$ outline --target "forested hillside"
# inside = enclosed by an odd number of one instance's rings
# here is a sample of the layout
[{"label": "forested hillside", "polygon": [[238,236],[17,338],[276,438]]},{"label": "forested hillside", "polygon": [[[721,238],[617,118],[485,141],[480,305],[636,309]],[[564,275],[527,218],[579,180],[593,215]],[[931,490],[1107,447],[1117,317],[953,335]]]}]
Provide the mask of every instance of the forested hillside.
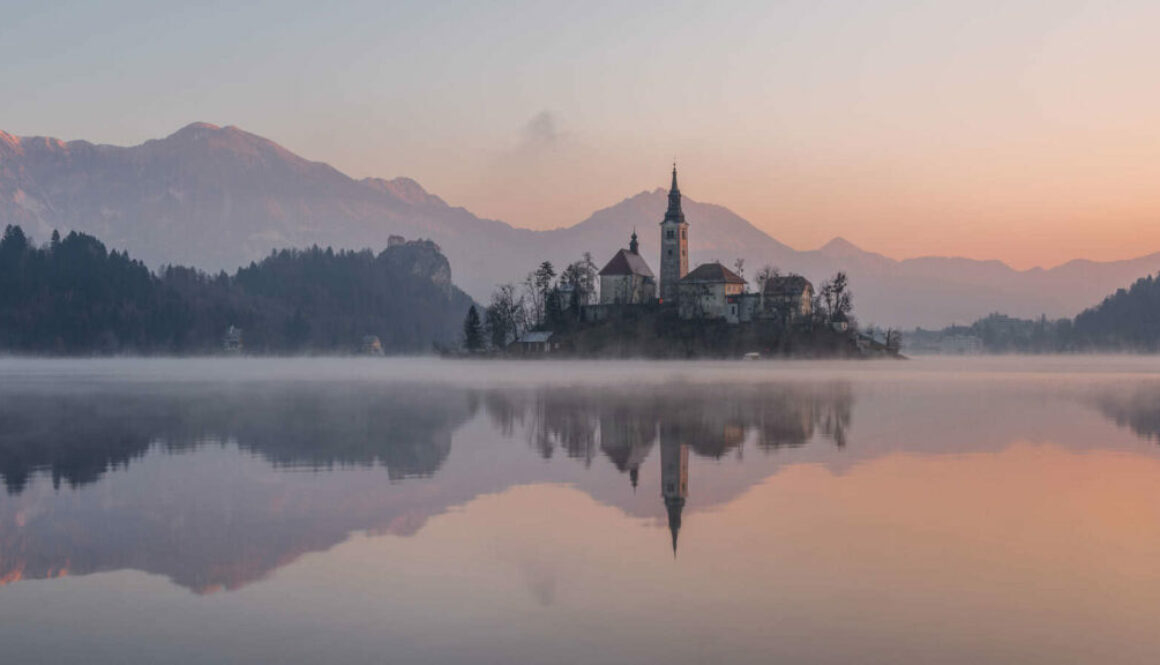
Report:
[{"label": "forested hillside", "polygon": [[982,351],[993,353],[1034,353],[1123,351],[1128,352],[1155,352],[1160,350],[1160,279],[1149,275],[1138,280],[1126,289],[1120,289],[1107,297],[1099,304],[1085,310],[1073,319],[1048,320],[1045,316],[1033,321],[997,314],[992,314],[967,326],[952,326],[936,331],[917,330],[907,335],[909,349],[937,349],[941,339],[972,337],[978,339]]},{"label": "forested hillside", "polygon": [[225,331],[232,325],[242,330],[246,353],[344,352],[359,350],[364,336],[378,335],[386,352],[426,352],[435,345],[454,344],[471,299],[451,283],[449,264],[434,242],[416,241],[396,244],[376,255],[371,250],[335,252],[331,249],[282,250],[229,276],[224,272],[212,275],[187,267],[168,267],[156,274],[123,252],[110,251],[95,237],[73,232],[61,239],[55,232],[49,245],[36,247],[18,226],[8,226],[0,243],[0,351],[75,354],[106,353],[203,353],[221,350]]},{"label": "forested hillside", "polygon": [[1076,317],[1074,327],[1077,338],[1091,345],[1110,350],[1153,351],[1160,349],[1160,280],[1150,275],[1138,280],[1127,289],[1121,289],[1106,298],[1098,305],[1083,312]]}]

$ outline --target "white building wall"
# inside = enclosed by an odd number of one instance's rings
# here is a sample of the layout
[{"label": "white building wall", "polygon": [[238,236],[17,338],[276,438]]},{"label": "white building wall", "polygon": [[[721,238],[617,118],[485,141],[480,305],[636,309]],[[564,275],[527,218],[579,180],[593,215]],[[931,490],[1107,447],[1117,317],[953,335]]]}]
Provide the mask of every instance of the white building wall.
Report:
[{"label": "white building wall", "polygon": [[725,317],[727,312],[726,293],[726,283],[694,283],[694,284],[680,284],[679,311],[681,318],[687,319],[702,318],[708,319]]},{"label": "white building wall", "polygon": [[640,275],[607,275],[600,277],[600,304],[640,304],[649,302],[655,298],[655,282]]}]

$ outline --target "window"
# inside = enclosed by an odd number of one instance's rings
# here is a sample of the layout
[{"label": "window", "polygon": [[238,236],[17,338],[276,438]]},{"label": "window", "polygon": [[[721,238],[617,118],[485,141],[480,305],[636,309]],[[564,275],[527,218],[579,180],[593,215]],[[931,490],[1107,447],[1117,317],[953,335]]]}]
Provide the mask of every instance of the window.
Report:
[{"label": "window", "polygon": [[670,240],[675,238],[673,229],[669,229],[666,233],[666,238]]},{"label": "window", "polygon": [[670,249],[668,249],[668,256],[673,256],[673,251],[670,247]]},{"label": "window", "polygon": [[682,233],[681,235],[682,239],[687,239],[687,229],[682,229]]}]

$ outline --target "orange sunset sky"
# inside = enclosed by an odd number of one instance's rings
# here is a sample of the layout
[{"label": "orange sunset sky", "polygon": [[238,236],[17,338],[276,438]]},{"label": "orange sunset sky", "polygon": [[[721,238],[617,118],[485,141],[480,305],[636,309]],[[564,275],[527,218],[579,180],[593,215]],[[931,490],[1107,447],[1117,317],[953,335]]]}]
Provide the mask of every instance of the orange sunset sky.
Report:
[{"label": "orange sunset sky", "polygon": [[1016,267],[1049,266],[1077,257],[1107,260],[1160,252],[1160,3],[1142,1],[942,2],[506,3],[260,3],[171,6],[122,0],[94,6],[15,1],[7,4],[0,39],[0,74],[0,128],[11,133],[134,145],[197,120],[242,127],[354,176],[410,176],[451,203],[518,226],[544,228],[569,225],[642,190],[666,186],[670,160],[677,157],[688,197],[725,205],[796,249],[815,248],[836,235],[895,258],[934,254],[1003,259]]}]

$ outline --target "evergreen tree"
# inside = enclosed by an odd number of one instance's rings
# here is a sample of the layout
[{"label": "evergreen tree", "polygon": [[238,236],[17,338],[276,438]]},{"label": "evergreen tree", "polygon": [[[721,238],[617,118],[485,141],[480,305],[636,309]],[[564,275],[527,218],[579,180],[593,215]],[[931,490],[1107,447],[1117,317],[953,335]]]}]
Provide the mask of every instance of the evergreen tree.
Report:
[{"label": "evergreen tree", "polygon": [[547,297],[545,309],[545,322],[548,327],[555,329],[565,325],[565,304],[563,301],[564,296],[558,288],[551,290]]},{"label": "evergreen tree", "polygon": [[468,310],[463,326],[464,341],[464,345],[467,351],[472,352],[477,352],[483,348],[483,331],[481,321],[475,306],[473,304]]},{"label": "evergreen tree", "polygon": [[546,323],[546,310],[549,296],[553,286],[553,281],[556,275],[553,265],[548,261],[544,261],[536,270],[529,274],[525,280],[525,288],[528,294],[531,308],[530,318],[534,326],[541,327]]}]

